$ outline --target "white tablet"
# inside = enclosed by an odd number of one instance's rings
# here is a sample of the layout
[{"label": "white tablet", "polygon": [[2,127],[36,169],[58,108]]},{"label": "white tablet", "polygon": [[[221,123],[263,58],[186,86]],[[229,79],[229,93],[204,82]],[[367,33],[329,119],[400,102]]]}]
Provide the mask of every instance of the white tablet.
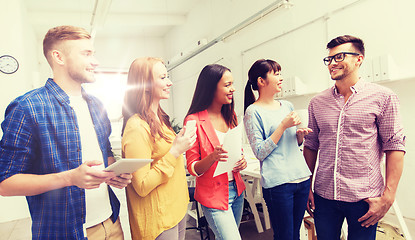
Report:
[{"label": "white tablet", "polygon": [[121,175],[123,173],[132,173],[134,172],[145,165],[152,162],[154,160],[150,159],[137,159],[127,158],[123,158],[118,160],[103,170],[106,171],[110,171],[114,172],[117,176]]}]

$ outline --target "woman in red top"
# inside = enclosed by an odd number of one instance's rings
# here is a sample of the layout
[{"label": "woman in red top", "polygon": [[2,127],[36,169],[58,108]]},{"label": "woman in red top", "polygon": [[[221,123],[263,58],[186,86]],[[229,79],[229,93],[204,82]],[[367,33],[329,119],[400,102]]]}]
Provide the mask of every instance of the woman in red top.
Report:
[{"label": "woman in red top", "polygon": [[241,152],[241,160],[238,161],[232,171],[213,177],[216,168],[219,161],[228,161],[227,150],[222,147],[224,137],[227,131],[237,126],[237,119],[234,110],[233,93],[235,90],[233,86],[233,78],[229,69],[223,66],[215,64],[205,66],[199,76],[192,102],[189,110],[185,119],[185,123],[190,120],[196,120],[196,131],[197,137],[196,142],[186,153],[188,171],[196,177],[195,199],[202,205],[202,209],[207,220],[217,239],[229,240],[234,240],[241,239],[238,228],[242,216],[244,199],[243,194],[245,186],[239,172],[246,168],[246,162]]}]

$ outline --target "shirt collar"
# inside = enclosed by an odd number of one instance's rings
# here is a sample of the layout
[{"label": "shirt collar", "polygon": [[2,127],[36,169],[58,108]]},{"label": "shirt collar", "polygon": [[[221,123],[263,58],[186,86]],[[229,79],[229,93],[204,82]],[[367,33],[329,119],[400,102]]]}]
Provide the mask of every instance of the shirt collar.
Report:
[{"label": "shirt collar", "polygon": [[[51,78],[49,78],[46,83],[45,86],[48,90],[50,90],[55,97],[62,103],[66,103],[69,104],[70,102],[70,100],[68,94]],[[83,88],[82,87],[81,91],[83,98],[88,102],[90,99],[89,95],[87,94]]]},{"label": "shirt collar", "polygon": [[[356,84],[350,87],[350,89],[353,93],[357,93],[362,90],[364,86],[364,82],[363,80],[359,78],[358,82],[356,82]],[[335,84],[332,88],[333,88],[333,94],[335,95],[339,95],[339,93]]]},{"label": "shirt collar", "polygon": [[362,90],[364,86],[364,80],[360,78],[359,78],[358,82],[354,85],[350,87],[351,90],[355,93],[356,93]]},{"label": "shirt collar", "polygon": [[59,102],[69,104],[69,97],[61,87],[51,78],[49,78],[46,83],[45,86],[50,92],[51,90],[52,95],[54,95]]}]

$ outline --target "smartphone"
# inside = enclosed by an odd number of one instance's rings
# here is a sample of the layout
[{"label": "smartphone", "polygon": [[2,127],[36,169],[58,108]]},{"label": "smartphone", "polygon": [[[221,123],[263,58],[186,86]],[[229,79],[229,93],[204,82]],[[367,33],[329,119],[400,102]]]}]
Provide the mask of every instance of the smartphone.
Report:
[{"label": "smartphone", "polygon": [[191,120],[187,121],[187,122],[185,126],[186,128],[184,135],[186,135],[186,136],[191,133],[195,131],[196,127],[196,120]]}]

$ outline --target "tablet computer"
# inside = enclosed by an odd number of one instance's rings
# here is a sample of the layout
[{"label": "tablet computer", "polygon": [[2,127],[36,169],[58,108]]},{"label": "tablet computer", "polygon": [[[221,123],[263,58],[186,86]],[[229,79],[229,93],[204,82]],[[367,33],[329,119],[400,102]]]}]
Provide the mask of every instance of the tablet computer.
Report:
[{"label": "tablet computer", "polygon": [[127,158],[123,158],[118,160],[103,170],[106,171],[110,171],[114,172],[117,176],[121,175],[123,173],[132,173],[136,171],[140,168],[147,164],[152,162],[154,160],[150,159],[139,159]]}]

